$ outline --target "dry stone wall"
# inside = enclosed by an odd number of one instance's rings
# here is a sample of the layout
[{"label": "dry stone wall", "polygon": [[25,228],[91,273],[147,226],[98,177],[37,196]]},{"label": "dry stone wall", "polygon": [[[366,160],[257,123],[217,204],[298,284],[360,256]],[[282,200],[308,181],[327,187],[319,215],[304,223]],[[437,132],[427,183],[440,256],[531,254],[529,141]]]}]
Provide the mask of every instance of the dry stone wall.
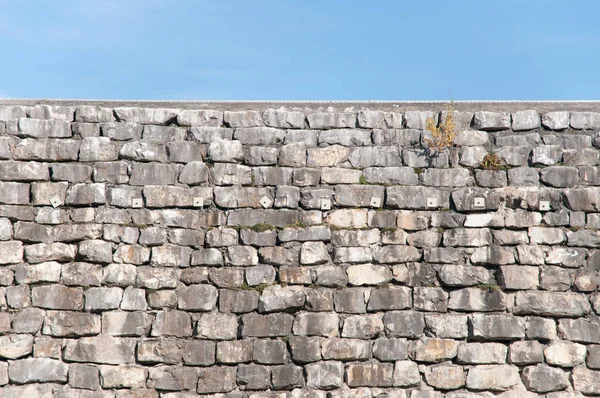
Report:
[{"label": "dry stone wall", "polygon": [[[3,105],[0,114],[0,397],[185,398],[200,395],[235,397],[368,397],[412,398],[531,397],[566,398],[600,395],[600,297],[597,292],[600,263],[600,133],[600,111],[529,109],[525,103],[510,111],[458,108],[455,147],[437,154],[426,150],[426,118],[444,119],[443,108],[422,110],[384,109],[262,108],[235,110],[79,105]],[[481,164],[487,154],[495,154],[502,163],[495,169]]]}]

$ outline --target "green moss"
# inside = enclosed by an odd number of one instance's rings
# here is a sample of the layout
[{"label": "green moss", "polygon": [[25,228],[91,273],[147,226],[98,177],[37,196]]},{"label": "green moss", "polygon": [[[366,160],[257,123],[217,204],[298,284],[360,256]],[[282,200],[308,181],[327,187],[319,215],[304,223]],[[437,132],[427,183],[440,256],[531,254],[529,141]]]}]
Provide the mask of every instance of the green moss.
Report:
[{"label": "green moss", "polygon": [[424,171],[424,169],[419,167],[415,168],[414,167],[414,172],[418,175],[422,174]]},{"label": "green moss", "polygon": [[476,287],[483,290],[494,291],[501,291],[501,287],[499,285],[493,284],[480,284],[474,286]]},{"label": "green moss", "polygon": [[364,184],[368,184],[368,182],[365,176],[363,175],[361,175],[359,179],[359,184],[366,185]]},{"label": "green moss", "polygon": [[384,233],[392,233],[396,231],[398,229],[394,227],[383,227],[385,228],[381,228],[381,232]]},{"label": "green moss", "polygon": [[274,225],[263,223],[259,223],[251,226],[245,226],[241,228],[249,229],[255,232],[263,232],[272,230],[276,230],[276,228]]},{"label": "green moss", "polygon": [[270,284],[264,283],[253,286],[250,286],[245,283],[244,283],[235,290],[244,290],[249,291],[251,290],[256,291],[262,294],[265,289],[270,286],[272,285]]}]

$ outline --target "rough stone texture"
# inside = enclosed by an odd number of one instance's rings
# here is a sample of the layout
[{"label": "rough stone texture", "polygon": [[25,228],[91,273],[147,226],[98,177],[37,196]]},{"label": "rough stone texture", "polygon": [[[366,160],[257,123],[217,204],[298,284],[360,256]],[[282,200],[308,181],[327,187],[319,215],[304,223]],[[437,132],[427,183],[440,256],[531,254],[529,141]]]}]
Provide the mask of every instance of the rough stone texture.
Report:
[{"label": "rough stone texture", "polygon": [[[259,397],[471,397],[480,396],[561,398],[597,395],[600,390],[600,297],[598,293],[600,261],[600,177],[597,173],[600,113],[584,109],[514,104],[501,110],[494,105],[474,105],[455,114],[458,127],[453,150],[433,154],[426,149],[426,119],[444,120],[447,110],[409,107],[405,110],[371,104],[356,109],[332,104],[330,108],[305,106],[273,109],[255,105],[196,109],[94,105],[0,105],[0,207],[0,389],[8,396],[182,398],[198,394]],[[493,152],[509,167],[483,169],[481,160]]]}]

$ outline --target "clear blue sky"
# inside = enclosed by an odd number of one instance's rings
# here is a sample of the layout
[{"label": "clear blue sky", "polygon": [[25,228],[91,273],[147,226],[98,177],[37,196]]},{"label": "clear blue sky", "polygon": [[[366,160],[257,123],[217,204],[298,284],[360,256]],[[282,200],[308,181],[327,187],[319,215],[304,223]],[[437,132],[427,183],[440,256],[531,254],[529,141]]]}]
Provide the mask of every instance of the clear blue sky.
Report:
[{"label": "clear blue sky", "polygon": [[20,98],[147,99],[203,100],[448,100],[450,88],[455,100],[575,100],[600,99],[600,1],[596,0],[429,0],[411,1],[337,0],[0,0],[1,19],[0,28],[0,97]]}]

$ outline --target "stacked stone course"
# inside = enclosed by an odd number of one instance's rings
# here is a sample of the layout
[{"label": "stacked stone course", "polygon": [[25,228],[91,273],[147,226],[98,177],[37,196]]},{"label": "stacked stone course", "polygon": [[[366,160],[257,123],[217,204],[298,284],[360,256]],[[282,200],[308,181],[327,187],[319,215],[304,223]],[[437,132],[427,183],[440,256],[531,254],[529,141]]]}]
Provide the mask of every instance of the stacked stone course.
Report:
[{"label": "stacked stone course", "polygon": [[[223,110],[90,105],[83,103],[72,105],[0,105],[0,397],[185,398],[200,395],[263,398],[362,397],[417,398],[526,397],[570,398],[600,395],[600,277],[600,112],[559,110],[458,110],[455,147],[435,154],[427,149],[426,119],[442,120],[448,114],[441,110],[377,110],[377,106],[340,110],[310,108]],[[499,169],[485,169],[481,163],[491,153],[503,162]]]}]

